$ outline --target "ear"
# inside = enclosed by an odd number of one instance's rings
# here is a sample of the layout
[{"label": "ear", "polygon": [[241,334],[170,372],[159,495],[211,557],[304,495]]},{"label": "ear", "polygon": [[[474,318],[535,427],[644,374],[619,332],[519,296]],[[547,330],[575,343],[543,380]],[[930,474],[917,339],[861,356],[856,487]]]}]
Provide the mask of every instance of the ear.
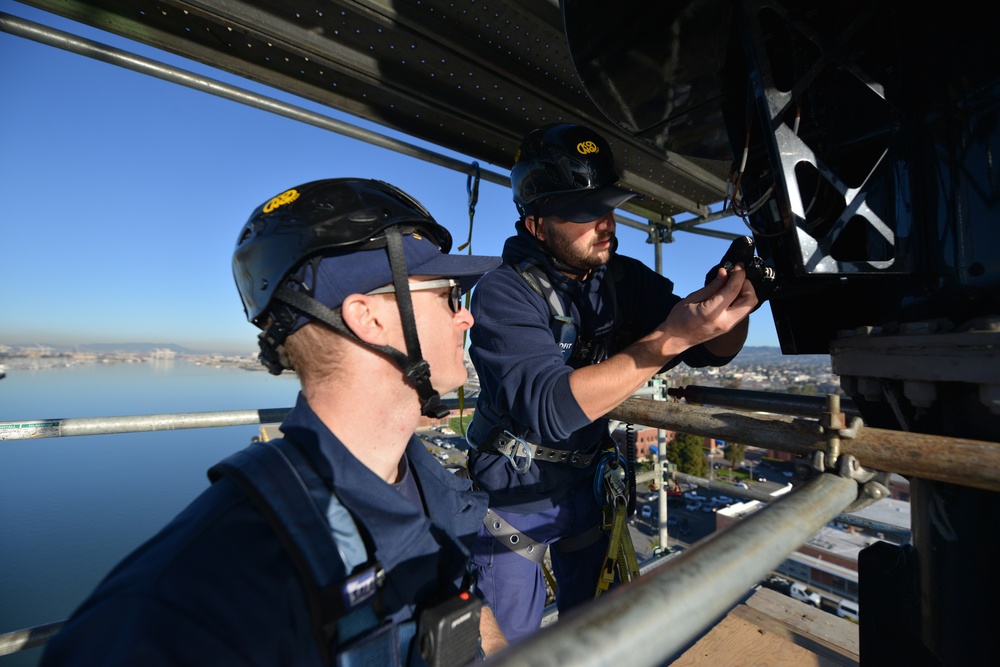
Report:
[{"label": "ear", "polygon": [[537,218],[533,215],[524,217],[524,223],[527,231],[539,241],[546,241],[545,233],[541,218]]},{"label": "ear", "polygon": [[345,324],[358,338],[367,343],[377,345],[387,345],[389,336],[387,326],[388,322],[386,304],[396,305],[392,300],[369,295],[353,294],[346,297],[341,307],[341,314]]}]

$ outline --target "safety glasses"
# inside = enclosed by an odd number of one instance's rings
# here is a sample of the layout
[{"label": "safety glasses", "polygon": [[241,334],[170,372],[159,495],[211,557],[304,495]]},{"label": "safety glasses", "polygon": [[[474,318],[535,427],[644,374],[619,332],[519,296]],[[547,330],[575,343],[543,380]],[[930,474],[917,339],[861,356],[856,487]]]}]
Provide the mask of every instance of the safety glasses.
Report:
[{"label": "safety glasses", "polygon": [[[450,291],[448,300],[449,306],[453,313],[457,314],[462,308],[462,291],[458,282],[453,279],[440,279],[416,283],[411,282],[408,284],[410,292],[432,290],[450,287]],[[372,295],[392,293],[396,292],[395,285],[388,285],[368,292],[367,295]]]}]

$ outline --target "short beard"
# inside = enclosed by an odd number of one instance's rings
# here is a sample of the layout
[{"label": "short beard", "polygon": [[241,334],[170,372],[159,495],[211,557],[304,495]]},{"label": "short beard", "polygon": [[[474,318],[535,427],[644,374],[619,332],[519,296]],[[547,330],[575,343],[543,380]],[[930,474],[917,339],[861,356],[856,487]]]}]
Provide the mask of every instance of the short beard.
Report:
[{"label": "short beard", "polygon": [[[607,255],[602,259],[598,257],[580,252],[560,237],[549,234],[548,240],[545,245],[551,255],[564,264],[578,270],[581,275],[604,265],[609,261],[611,254],[610,248],[601,255]],[[610,240],[614,238],[614,234],[610,234],[600,240]],[[613,241],[610,247],[614,247]]]}]

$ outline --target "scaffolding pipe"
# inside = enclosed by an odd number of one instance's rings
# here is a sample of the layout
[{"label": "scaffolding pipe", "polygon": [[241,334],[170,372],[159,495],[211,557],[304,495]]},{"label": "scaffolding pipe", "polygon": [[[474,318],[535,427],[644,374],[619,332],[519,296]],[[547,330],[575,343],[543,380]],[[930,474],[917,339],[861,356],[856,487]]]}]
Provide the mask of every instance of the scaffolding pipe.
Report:
[{"label": "scaffolding pipe", "polygon": [[164,414],[87,418],[50,419],[19,422],[0,422],[0,441],[26,439],[95,435],[244,425],[278,423],[290,412],[290,408],[216,412]]},{"label": "scaffolding pipe", "polygon": [[[754,500],[767,504],[772,503],[790,490],[790,484],[774,492],[768,493],[751,488],[745,489],[725,483],[712,481],[699,477],[675,471],[672,475],[677,482],[693,484],[699,487],[749,500]],[[836,521],[868,530],[874,533],[892,534],[898,537],[901,542],[911,542],[912,534],[908,528],[858,516],[859,515],[845,513],[837,517]],[[643,473],[637,473],[636,478],[637,483],[643,483],[657,479],[655,471],[648,471]],[[660,544],[666,544],[666,539],[662,539]]]},{"label": "scaffolding pipe", "polygon": [[[854,435],[841,434],[840,453],[852,455],[866,468],[994,491],[1000,491],[1000,443],[867,427],[860,427]],[[624,422],[740,443],[809,457],[816,451],[825,451],[827,446],[826,434],[818,421],[774,415],[743,413],[727,409],[630,398],[609,413],[608,417]]]},{"label": "scaffolding pipe", "polygon": [[[865,427],[861,427],[853,437],[842,436],[840,453],[853,455],[867,468],[1000,492],[1000,445],[990,442]],[[806,456],[826,449],[826,437],[818,421],[771,415],[743,413],[709,407],[630,398],[606,416],[620,421],[726,440]],[[27,439],[276,423],[280,423],[289,412],[290,407],[240,411],[145,415],[111,417],[51,419],[0,422],[0,441]],[[458,405],[456,400],[444,400],[447,406]]]},{"label": "scaffolding pipe", "polygon": [[[383,148],[470,176],[479,176],[484,180],[506,187],[511,187],[508,175],[480,168],[470,163],[328,117],[290,104],[147,58],[2,12],[0,12],[0,30],[33,41],[114,65],[275,114]],[[615,221],[625,226],[648,232],[650,225],[619,215]],[[716,235],[722,238],[735,237],[722,232],[692,229],[696,233]],[[712,215],[694,222],[712,220]]]},{"label": "scaffolding pipe", "polygon": [[484,661],[486,667],[515,666],[572,665],[579,667],[621,664],[635,667],[663,665],[726,613],[790,554],[855,500],[859,487],[853,479],[823,473],[804,483],[800,488],[750,516],[702,540],[697,546],[633,581],[610,590],[595,601],[577,609],[519,643]]},{"label": "scaffolding pipe", "polygon": [[[692,385],[682,387],[670,388],[666,392],[671,397],[684,399],[690,404],[705,404],[721,407],[733,407],[741,409],[793,415],[818,417],[827,409],[827,398],[823,396],[814,396]],[[847,415],[860,416],[860,412],[850,398],[840,398],[842,411]]]},{"label": "scaffolding pipe", "polygon": [[[15,440],[156,431],[281,423],[292,408],[272,408],[252,410],[181,413],[81,418],[42,419],[26,421],[10,421],[0,422],[0,440]],[[459,399],[448,397],[440,402],[451,410],[460,409]]]},{"label": "scaffolding pipe", "polygon": [[[854,455],[864,467],[1000,492],[1000,444],[987,442],[865,427],[861,427],[853,437],[841,436],[841,453]],[[742,413],[710,407],[631,398],[606,415],[620,421],[714,438],[806,456],[826,449],[826,437],[818,421],[773,415]],[[34,420],[0,422],[0,441],[27,439],[259,424],[282,422],[290,408],[239,411]],[[443,401],[448,407],[457,406],[457,399]]]},{"label": "scaffolding pipe", "polygon": [[[673,477],[679,482],[689,483],[703,488],[725,494],[730,494],[749,499],[768,503],[774,501],[778,496],[768,493],[751,489],[744,489],[736,487],[729,483],[717,482],[685,473],[675,472]],[[787,491],[787,487],[784,488],[783,493]]]},{"label": "scaffolding pipe", "polygon": [[483,179],[506,187],[510,186],[509,176],[476,167],[469,163],[327,117],[290,104],[150,59],[8,14],[0,12],[0,29],[11,34],[213,95],[339,134],[471,176],[479,175]]},{"label": "scaffolding pipe", "polygon": [[7,655],[44,645],[63,628],[64,621],[60,621],[26,629],[0,634],[0,656]]}]

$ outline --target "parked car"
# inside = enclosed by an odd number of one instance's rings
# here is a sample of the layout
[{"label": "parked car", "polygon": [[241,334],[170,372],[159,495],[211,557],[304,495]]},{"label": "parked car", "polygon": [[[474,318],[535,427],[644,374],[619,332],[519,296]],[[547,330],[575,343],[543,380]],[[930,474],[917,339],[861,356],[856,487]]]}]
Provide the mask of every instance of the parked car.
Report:
[{"label": "parked car", "polygon": [[854,621],[855,623],[859,622],[859,604],[853,601],[842,598],[838,604],[836,612],[839,617]]},{"label": "parked car", "polygon": [[702,502],[692,501],[685,505],[684,509],[688,511],[698,511],[702,506]]},{"label": "parked car", "polygon": [[796,582],[791,584],[789,595],[795,599],[802,601],[815,607],[820,608],[822,600],[820,595],[802,584]]}]

